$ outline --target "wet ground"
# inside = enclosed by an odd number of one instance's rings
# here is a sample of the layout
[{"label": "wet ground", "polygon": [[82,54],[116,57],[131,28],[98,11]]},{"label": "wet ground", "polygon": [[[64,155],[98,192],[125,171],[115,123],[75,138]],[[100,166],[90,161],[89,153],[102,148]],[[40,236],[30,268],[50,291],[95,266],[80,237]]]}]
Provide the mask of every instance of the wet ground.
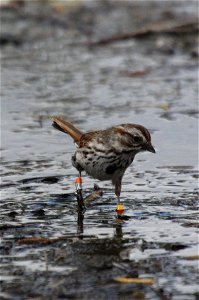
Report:
[{"label": "wet ground", "polygon": [[[128,32],[133,32],[157,20],[184,22],[197,17],[197,1],[156,2],[144,1],[137,2],[91,1],[70,5],[57,4],[52,7],[38,1],[28,1],[29,4],[4,8],[1,12],[2,31],[1,44],[2,53],[1,84],[2,109],[1,116],[1,153],[2,171],[0,232],[1,236],[1,299],[152,299],[193,300],[198,299],[199,293],[197,285],[198,269],[197,209],[198,205],[197,190],[198,185],[197,158],[197,102],[198,98],[197,69],[198,54],[196,33],[191,32],[180,34],[162,33],[110,43],[105,45],[90,44],[101,39]],[[138,155],[124,176],[122,198],[125,210],[122,218],[115,215],[116,201],[110,182],[100,183],[84,175],[84,195],[89,204],[84,214],[77,212],[74,181],[77,174],[70,161],[74,146],[70,138],[53,129],[49,117],[55,114],[65,116],[83,130],[102,128],[125,122],[141,123],[151,130],[153,143],[157,151],[156,156],[148,153]],[[122,283],[120,278],[150,279],[148,283]],[[103,191],[91,202],[94,182],[99,184]]]}]

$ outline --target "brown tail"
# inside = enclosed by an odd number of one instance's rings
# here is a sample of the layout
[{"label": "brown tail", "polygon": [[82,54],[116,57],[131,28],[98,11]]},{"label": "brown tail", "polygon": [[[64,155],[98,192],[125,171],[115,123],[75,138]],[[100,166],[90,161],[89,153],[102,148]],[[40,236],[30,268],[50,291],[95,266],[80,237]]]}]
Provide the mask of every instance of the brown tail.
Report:
[{"label": "brown tail", "polygon": [[82,135],[82,132],[80,131],[71,124],[70,122],[66,121],[62,118],[58,116],[52,116],[51,118],[53,122],[52,126],[61,131],[70,135],[74,140],[74,141],[78,143],[79,142]]}]

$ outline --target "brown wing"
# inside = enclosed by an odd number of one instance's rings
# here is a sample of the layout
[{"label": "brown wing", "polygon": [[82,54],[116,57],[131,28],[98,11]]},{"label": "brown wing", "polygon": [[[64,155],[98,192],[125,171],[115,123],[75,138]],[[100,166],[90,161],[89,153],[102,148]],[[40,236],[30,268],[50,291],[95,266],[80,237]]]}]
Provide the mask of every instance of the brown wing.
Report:
[{"label": "brown wing", "polygon": [[80,140],[82,135],[82,132],[79,130],[69,122],[65,120],[61,117],[57,116],[52,116],[51,118],[53,122],[52,126],[61,131],[70,135],[74,140],[77,144]]},{"label": "brown wing", "polygon": [[92,141],[96,140],[99,137],[100,131],[90,131],[92,132],[88,132],[84,134],[83,133],[80,139],[79,145],[80,149],[81,147],[85,147],[89,145],[88,144]]}]

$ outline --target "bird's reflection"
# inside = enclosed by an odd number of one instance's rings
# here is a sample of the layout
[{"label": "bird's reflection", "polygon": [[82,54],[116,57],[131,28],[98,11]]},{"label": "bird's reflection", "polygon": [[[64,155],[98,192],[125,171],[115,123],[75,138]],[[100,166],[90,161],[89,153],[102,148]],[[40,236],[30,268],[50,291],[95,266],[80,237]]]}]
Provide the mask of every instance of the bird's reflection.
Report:
[{"label": "bird's reflection", "polygon": [[[87,195],[85,199],[84,199],[82,194],[82,190],[77,190],[76,192],[77,206],[77,234],[82,238],[83,238],[84,228],[84,216],[86,212],[86,208],[88,208],[91,204],[95,200],[102,196],[103,193],[101,188],[100,188],[96,185],[94,185],[94,191]],[[123,211],[116,211],[116,222],[115,229],[114,238],[121,239],[123,238],[123,234],[122,227],[125,221],[129,219],[129,217],[123,214]]]},{"label": "bird's reflection", "polygon": [[[78,207],[77,214],[77,234],[83,238],[84,228],[84,216],[86,212],[86,210],[84,209],[79,209]],[[115,229],[114,238],[121,239],[123,238],[123,232],[122,227],[124,222],[123,219],[122,221],[120,216],[116,215],[116,224]]]},{"label": "bird's reflection", "polygon": [[[83,238],[84,228],[84,217],[86,213],[86,210],[84,209],[78,209],[77,212],[77,233],[79,237]],[[116,223],[114,227],[115,227],[114,238],[121,240],[123,239],[123,229],[122,229],[124,222],[125,221],[121,219],[121,216],[116,215]]]},{"label": "bird's reflection", "polygon": [[122,228],[123,222],[118,222],[119,218],[118,220],[118,215],[116,221],[117,221],[115,231],[115,235],[114,233],[115,238],[119,239],[119,240],[123,239],[123,232]]}]

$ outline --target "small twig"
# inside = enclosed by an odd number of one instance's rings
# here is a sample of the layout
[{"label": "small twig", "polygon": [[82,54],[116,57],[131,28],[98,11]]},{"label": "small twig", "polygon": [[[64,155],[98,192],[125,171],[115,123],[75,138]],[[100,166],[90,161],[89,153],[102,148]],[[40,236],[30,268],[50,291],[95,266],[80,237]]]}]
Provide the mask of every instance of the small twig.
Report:
[{"label": "small twig", "polygon": [[154,34],[159,34],[163,33],[172,34],[183,34],[198,33],[198,22],[197,20],[177,21],[171,21],[165,20],[167,21],[161,21],[149,24],[136,31],[127,33],[118,34],[92,42],[89,43],[89,46],[101,46],[110,44],[115,42],[120,41],[126,40],[134,38],[139,38]]}]

